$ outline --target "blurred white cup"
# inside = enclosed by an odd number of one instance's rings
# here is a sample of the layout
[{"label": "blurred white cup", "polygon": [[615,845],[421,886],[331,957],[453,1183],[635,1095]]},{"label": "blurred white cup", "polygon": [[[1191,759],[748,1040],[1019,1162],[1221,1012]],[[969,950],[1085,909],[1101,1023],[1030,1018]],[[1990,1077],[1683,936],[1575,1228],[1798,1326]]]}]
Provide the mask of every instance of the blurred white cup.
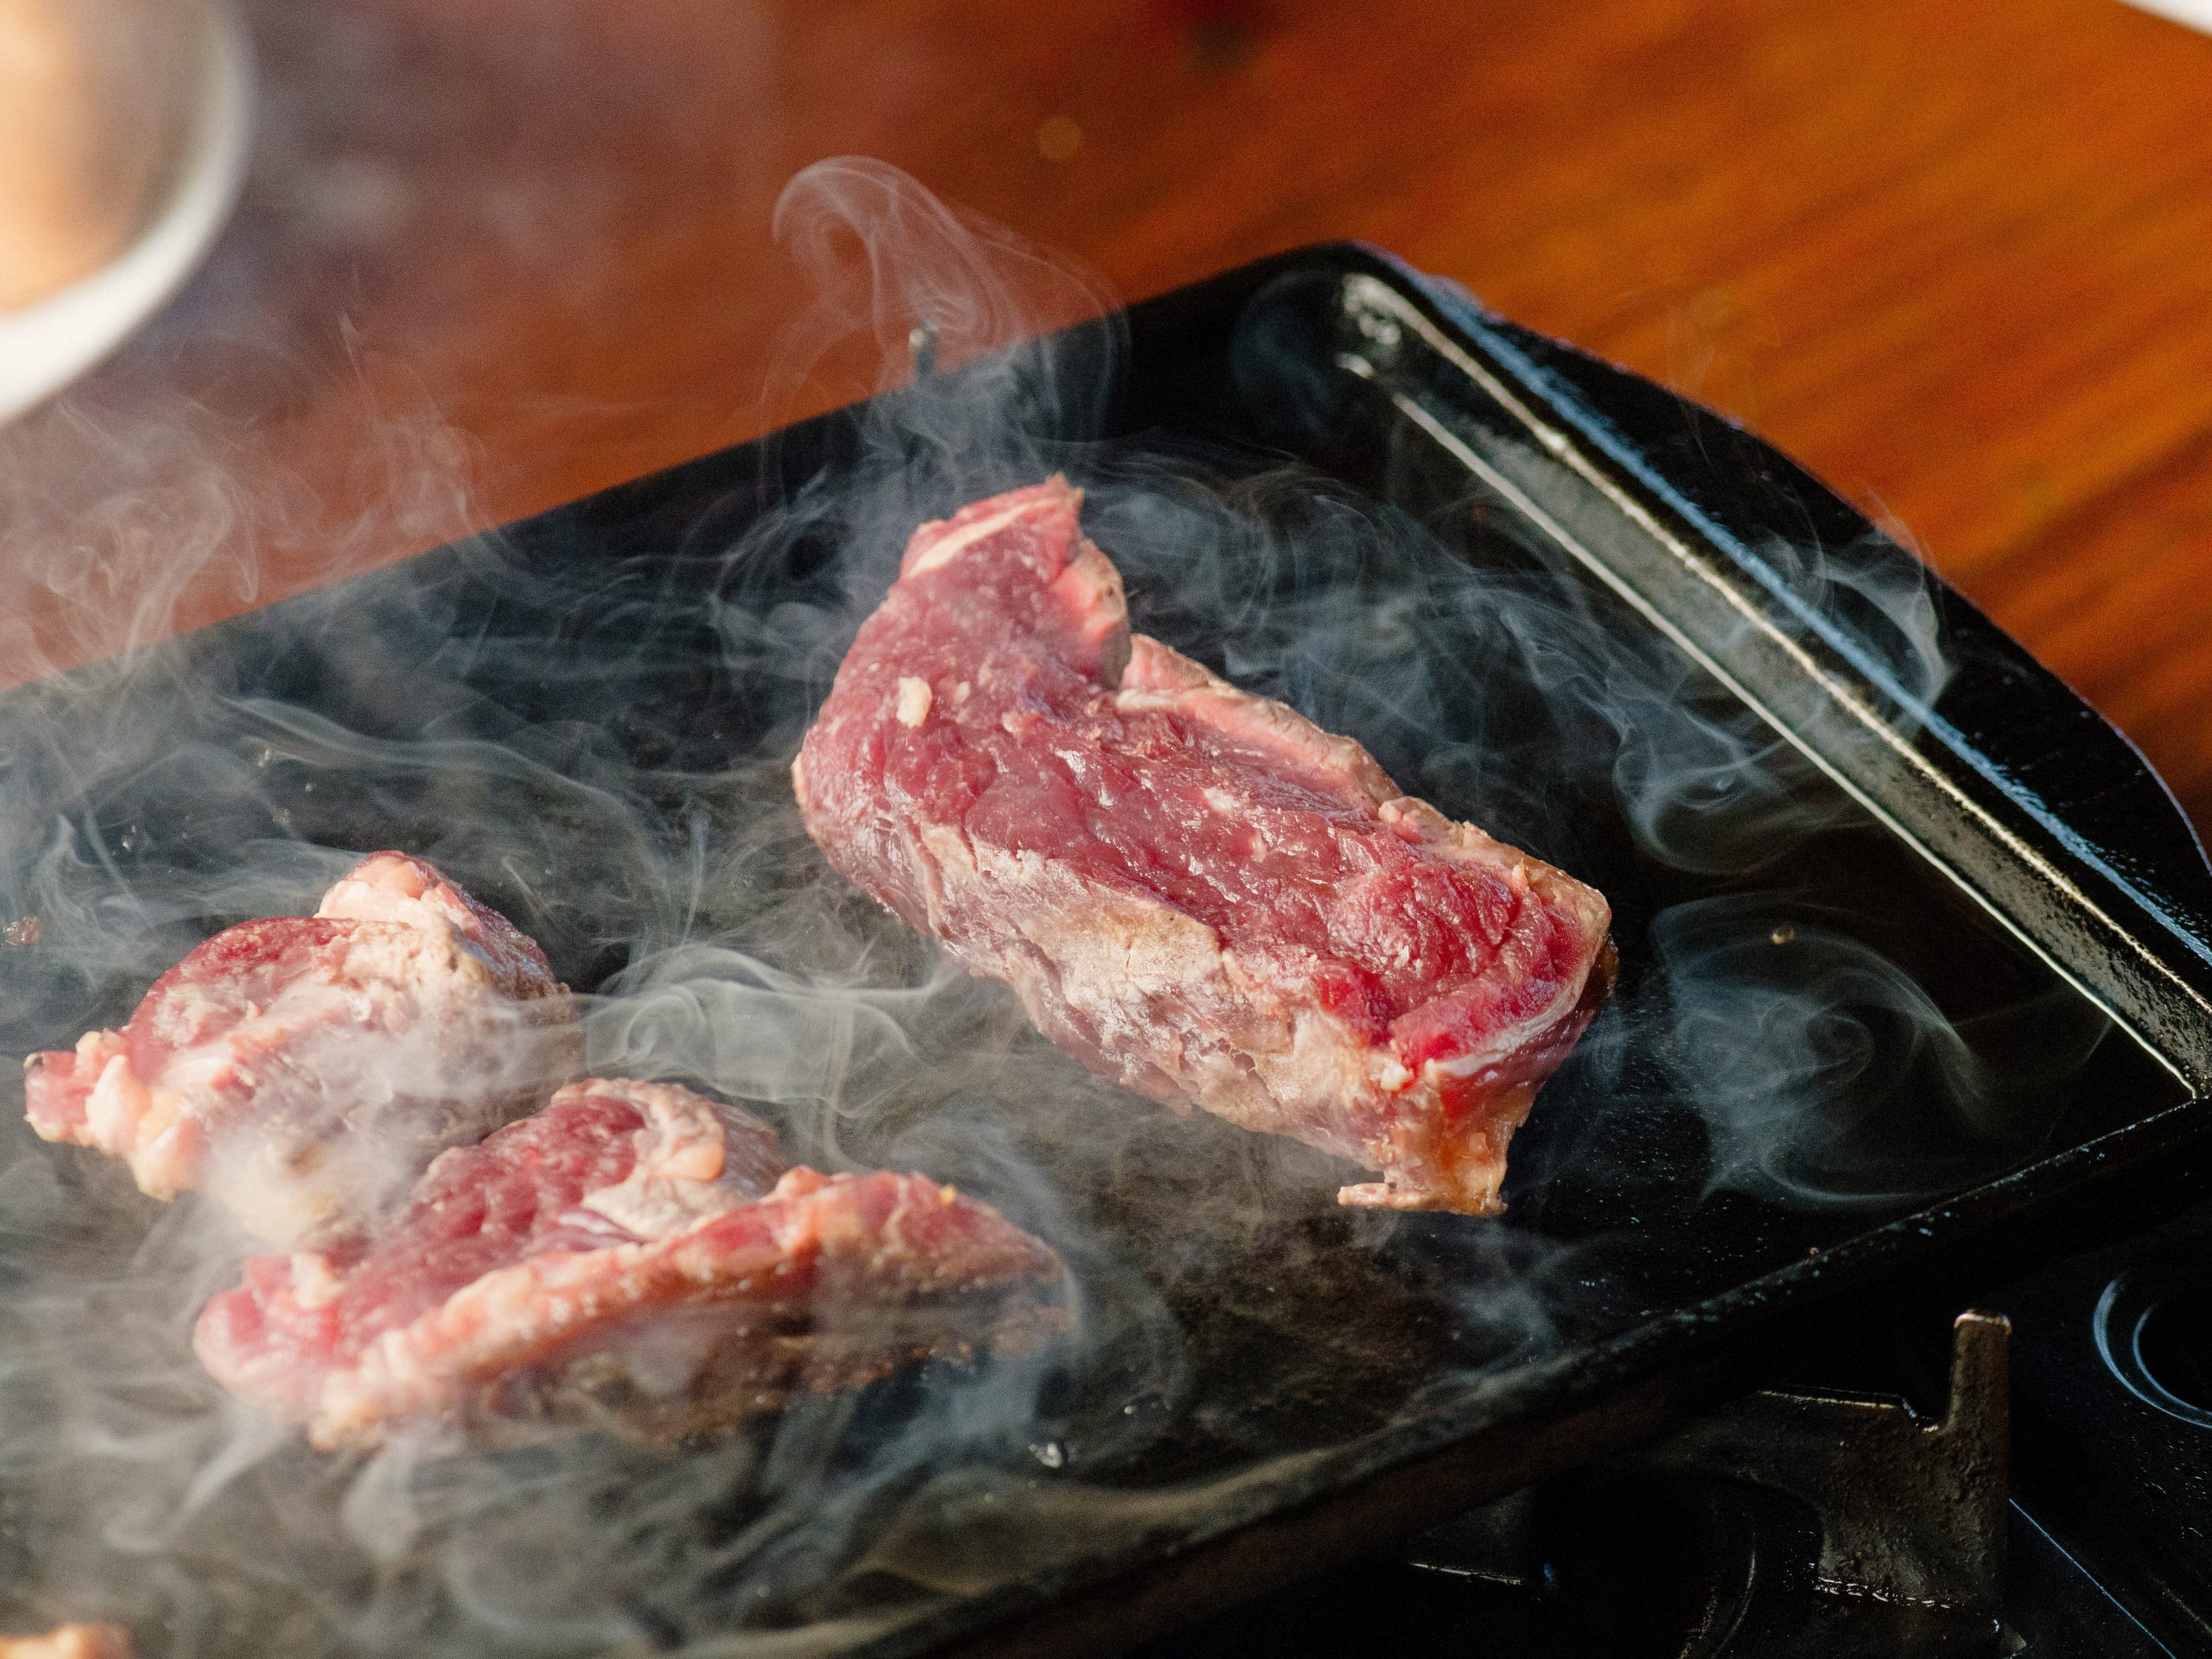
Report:
[{"label": "blurred white cup", "polygon": [[242,33],[222,0],[0,0],[0,420],[22,409],[88,369],[164,302],[201,257],[233,202],[245,162],[251,79]]}]

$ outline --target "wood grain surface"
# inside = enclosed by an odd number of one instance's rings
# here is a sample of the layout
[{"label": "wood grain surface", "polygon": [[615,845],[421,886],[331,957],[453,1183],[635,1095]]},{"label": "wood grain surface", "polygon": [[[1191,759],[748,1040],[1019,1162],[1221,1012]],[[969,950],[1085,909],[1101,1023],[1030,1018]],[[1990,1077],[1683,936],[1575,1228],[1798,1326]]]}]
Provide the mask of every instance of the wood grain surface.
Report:
[{"label": "wood grain surface", "polygon": [[[812,286],[771,226],[785,181],[821,156],[866,153],[1071,259],[1103,291],[1133,299],[1302,241],[1362,236],[1467,285],[1500,310],[1664,380],[1748,421],[1891,525],[2139,741],[2202,826],[2212,827],[2212,40],[2107,0],[248,0],[263,92],[252,176],[214,259],[149,330],[74,392],[0,433],[0,671],[15,679],[244,607],[696,454],[868,387],[868,351],[849,344],[806,374]],[[1065,286],[1034,297],[1040,315],[1081,300]]]}]

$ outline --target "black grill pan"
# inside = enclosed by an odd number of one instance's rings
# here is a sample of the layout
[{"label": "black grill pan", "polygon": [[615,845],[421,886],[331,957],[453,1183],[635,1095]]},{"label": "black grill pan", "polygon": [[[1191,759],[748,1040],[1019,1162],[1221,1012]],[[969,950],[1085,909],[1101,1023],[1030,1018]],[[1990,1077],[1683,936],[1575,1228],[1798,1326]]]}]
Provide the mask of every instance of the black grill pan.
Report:
[{"label": "black grill pan", "polygon": [[[751,917],[810,904],[868,949],[838,958],[909,1046],[855,1065],[841,1115],[771,1098],[803,1155],[919,1163],[988,1195],[1065,1249],[1085,1287],[1087,1335],[1071,1355],[909,1378],[677,1456],[576,1447],[412,1471],[429,1522],[372,1567],[340,1516],[355,1472],[283,1449],[145,1529],[112,1523],[128,1483],[82,1442],[0,1465],[0,1614],[121,1616],[158,1652],[286,1635],[288,1650],[541,1651],[634,1643],[740,1652],[751,1637],[868,1654],[1103,1651],[1644,1435],[1834,1294],[2044,1249],[2190,1174],[2212,1071],[2212,873],[2164,788],[2119,734],[1858,512],[1772,449],[1696,404],[1513,325],[1370,249],[1336,245],[1281,257],[382,572],[0,699],[0,911],[41,916],[42,944],[0,950],[0,1049],[28,1052],[124,1014],[158,965],[228,921],[305,903],[340,849],[397,845],[437,858],[540,937],[571,983],[635,995],[673,951],[757,938]],[[937,988],[926,950],[838,893],[798,834],[780,770],[906,527],[1052,466],[1092,490],[1092,531],[1124,565],[1139,624],[1365,741],[1401,780],[1592,880],[1615,901],[1623,990],[1524,1132],[1501,1222],[1345,1215],[1325,1202],[1338,1171],[1094,1085],[1026,1035],[992,987]],[[140,1239],[183,1224],[22,1134],[16,1167],[56,1169],[3,1248],[18,1417],[60,1423],[121,1408],[83,1376],[125,1354],[55,1311],[157,1272]],[[568,1623],[518,1636],[451,1567],[530,1510],[595,1563]],[[182,1278],[128,1354],[178,1387],[181,1334],[216,1269]],[[820,972],[759,948],[726,974],[804,1003]],[[191,1389],[131,1419],[195,1423],[219,1408]],[[1202,565],[1173,544],[1178,526],[1213,537]],[[695,1042],[671,1069],[716,1083]],[[416,1624],[385,1618],[403,1580]]]}]

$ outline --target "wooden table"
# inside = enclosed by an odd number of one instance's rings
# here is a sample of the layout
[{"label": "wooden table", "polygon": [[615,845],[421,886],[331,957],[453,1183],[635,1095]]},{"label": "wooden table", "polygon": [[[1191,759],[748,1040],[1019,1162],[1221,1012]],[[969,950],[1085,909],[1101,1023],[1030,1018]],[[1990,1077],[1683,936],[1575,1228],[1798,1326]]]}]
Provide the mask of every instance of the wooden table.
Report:
[{"label": "wooden table", "polygon": [[231,611],[678,460],[866,388],[873,346],[794,378],[794,330],[810,288],[772,234],[771,209],[794,170],[825,155],[868,153],[1087,266],[1114,294],[1135,298],[1300,241],[1362,236],[1465,283],[1501,310],[1668,381],[1751,423],[1891,524],[2139,741],[2202,826],[2212,813],[2212,40],[2103,0],[248,0],[265,94],[246,199],[212,263],[153,327],[68,398],[0,434],[0,665],[11,678]]}]

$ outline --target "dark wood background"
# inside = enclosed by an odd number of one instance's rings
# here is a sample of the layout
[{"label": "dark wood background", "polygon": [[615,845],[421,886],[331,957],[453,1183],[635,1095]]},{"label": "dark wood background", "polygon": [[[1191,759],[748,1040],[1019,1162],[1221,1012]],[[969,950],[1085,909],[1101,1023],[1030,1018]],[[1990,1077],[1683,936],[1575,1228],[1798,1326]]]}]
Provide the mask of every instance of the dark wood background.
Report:
[{"label": "dark wood background", "polygon": [[237,609],[721,445],[862,385],[782,373],[810,287],[771,232],[771,209],[794,170],[826,155],[868,153],[1074,260],[1129,299],[1306,240],[1362,236],[1466,284],[1500,310],[1662,379],[1750,422],[1891,524],[2140,742],[2202,826],[2212,818],[2212,40],[2107,0],[248,0],[263,87],[252,177],[215,257],[156,323],[77,391],[0,433],[0,670],[14,680]]}]

